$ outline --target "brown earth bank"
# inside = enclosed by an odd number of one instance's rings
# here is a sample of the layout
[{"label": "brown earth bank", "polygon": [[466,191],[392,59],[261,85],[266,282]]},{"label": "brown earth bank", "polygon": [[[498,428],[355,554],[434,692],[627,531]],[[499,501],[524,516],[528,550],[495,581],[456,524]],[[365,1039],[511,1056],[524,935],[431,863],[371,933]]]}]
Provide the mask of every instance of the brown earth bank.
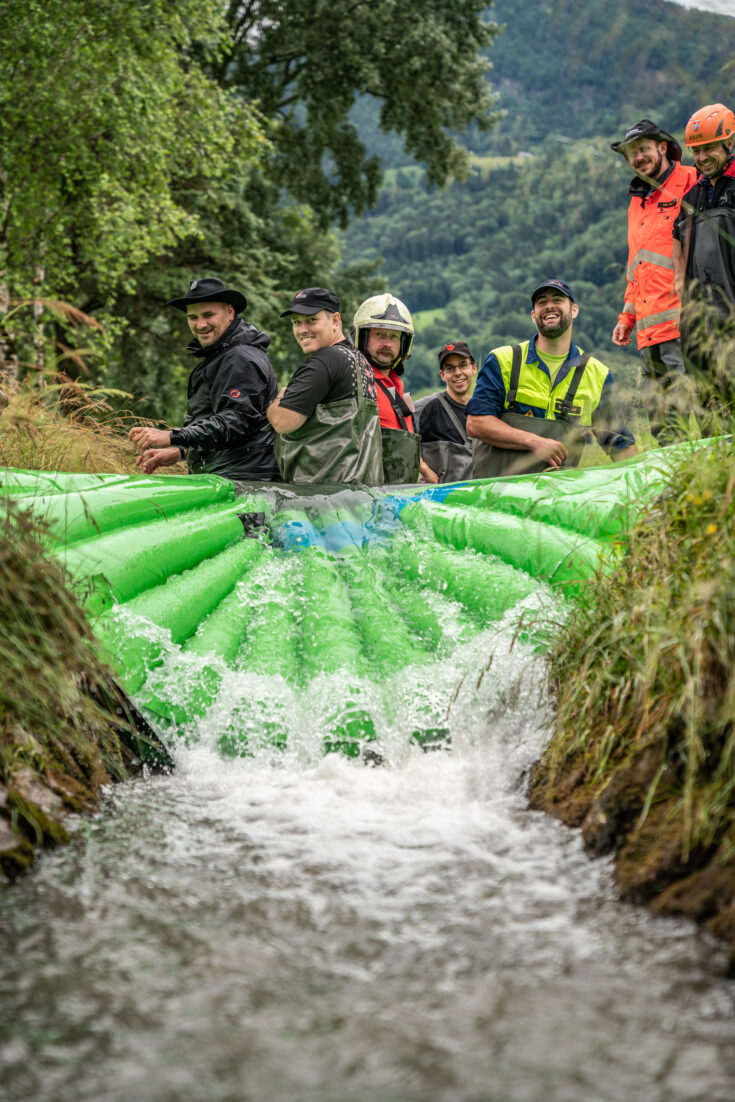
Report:
[{"label": "brown earth bank", "polygon": [[[529,806],[553,815],[569,826],[580,829],[585,849],[591,858],[613,853],[615,877],[622,901],[646,905],[657,914],[691,919],[730,946],[726,976],[735,979],[735,823],[719,833],[716,840],[693,842],[683,810],[681,794],[673,778],[665,778],[669,768],[658,748],[649,747],[606,773],[604,780],[595,780],[590,761],[580,752],[569,759],[561,770],[554,769],[548,753],[533,769],[529,789]],[[658,779],[653,805],[646,807],[650,790]]]},{"label": "brown earth bank", "polygon": [[9,883],[31,868],[39,852],[56,848],[71,841],[66,822],[71,814],[95,812],[107,785],[140,775],[144,770],[163,771],[173,767],[169,756],[145,721],[117,686],[110,682],[104,686],[84,686],[83,690],[90,700],[95,721],[85,728],[71,727],[63,713],[55,717],[57,736],[51,750],[16,722],[0,723],[0,743],[4,767],[0,776],[0,883]]},{"label": "brown earth bank", "polygon": [[59,561],[50,552],[44,529],[27,513],[7,501],[0,506],[3,539],[0,543],[0,816],[0,881],[9,881],[32,865],[37,852],[68,842],[67,818],[70,814],[94,810],[106,784],[131,777],[147,762],[153,768],[167,767],[171,761],[151,729],[114,682],[111,671],[97,658],[97,642]]}]

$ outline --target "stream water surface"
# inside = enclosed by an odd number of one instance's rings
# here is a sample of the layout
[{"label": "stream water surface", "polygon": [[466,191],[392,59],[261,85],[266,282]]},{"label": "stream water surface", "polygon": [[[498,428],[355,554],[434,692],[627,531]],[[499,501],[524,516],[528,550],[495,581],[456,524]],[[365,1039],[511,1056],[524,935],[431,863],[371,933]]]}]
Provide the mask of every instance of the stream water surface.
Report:
[{"label": "stream water surface", "polygon": [[[420,675],[405,671],[379,692],[395,706],[382,743],[384,764],[372,767],[336,754],[316,754],[309,734],[322,699],[332,701],[340,688],[326,679],[309,699],[291,701],[289,750],[226,760],[206,734],[176,750],[176,773],[116,787],[93,822],[79,822],[73,846],[42,859],[37,870],[3,895],[0,907],[0,1098],[5,1102],[292,1102],[630,1102],[735,1101],[735,984],[720,979],[723,953],[686,923],[658,919],[616,901],[609,862],[587,860],[577,834],[525,806],[524,777],[545,744],[548,719],[539,660],[503,630],[474,637],[471,655],[461,651]],[[401,718],[416,692],[426,692],[444,711],[452,748],[426,754],[412,744]],[[279,700],[283,694],[275,678],[258,689]],[[477,656],[492,650],[496,657],[484,676]]]}]

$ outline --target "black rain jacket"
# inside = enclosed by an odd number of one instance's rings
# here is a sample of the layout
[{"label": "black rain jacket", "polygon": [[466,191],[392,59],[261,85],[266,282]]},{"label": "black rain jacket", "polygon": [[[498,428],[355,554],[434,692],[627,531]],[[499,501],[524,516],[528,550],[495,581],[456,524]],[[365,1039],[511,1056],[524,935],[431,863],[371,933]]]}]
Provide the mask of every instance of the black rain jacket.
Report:
[{"label": "black rain jacket", "polygon": [[171,443],[186,451],[187,464],[192,473],[213,473],[237,480],[277,481],[280,477],[273,449],[274,433],[266,417],[267,407],[277,394],[277,382],[266,351],[270,341],[269,335],[242,319],[236,318],[213,346],[203,347],[195,338],[186,349],[200,360],[189,377],[186,419],[182,427],[171,431]]}]

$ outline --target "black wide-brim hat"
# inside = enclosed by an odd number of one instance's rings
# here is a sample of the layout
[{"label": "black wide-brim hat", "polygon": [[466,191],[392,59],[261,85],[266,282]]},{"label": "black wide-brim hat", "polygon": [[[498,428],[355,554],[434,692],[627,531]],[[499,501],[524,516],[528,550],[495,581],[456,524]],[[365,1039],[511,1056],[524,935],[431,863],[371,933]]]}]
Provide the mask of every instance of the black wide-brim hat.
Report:
[{"label": "black wide-brim hat", "polygon": [[191,281],[187,295],[169,301],[167,305],[185,312],[188,305],[210,301],[227,303],[233,306],[237,315],[246,309],[247,303],[246,297],[239,291],[227,288],[226,284],[221,280],[215,277],[207,277],[202,279],[195,279]]},{"label": "black wide-brim hat", "polygon": [[667,142],[667,157],[669,161],[681,161],[682,157],[681,146],[673,136],[663,130],[655,123],[648,119],[642,119],[627,130],[624,136],[621,140],[611,144],[611,149],[627,159],[626,147],[637,139],[648,137],[657,142]]}]

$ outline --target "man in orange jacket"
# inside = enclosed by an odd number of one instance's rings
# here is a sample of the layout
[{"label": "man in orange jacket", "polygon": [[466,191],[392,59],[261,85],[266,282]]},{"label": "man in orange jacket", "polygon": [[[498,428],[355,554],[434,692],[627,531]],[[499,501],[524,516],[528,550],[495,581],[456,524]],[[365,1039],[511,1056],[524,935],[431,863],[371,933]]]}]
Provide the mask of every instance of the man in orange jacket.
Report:
[{"label": "man in orange jacket", "polygon": [[682,196],[696,181],[696,169],[681,164],[681,147],[675,139],[650,120],[644,118],[627,130],[622,140],[610,146],[625,158],[635,173],[628,190],[630,201],[628,213],[628,278],[623,309],[612,335],[613,343],[621,347],[629,345],[634,326],[643,372],[643,402],[649,413],[652,431],[658,436],[664,431],[667,410],[678,405],[675,385],[686,372],[681,349],[679,323],[680,303],[674,284],[672,227],[679,213]]}]

